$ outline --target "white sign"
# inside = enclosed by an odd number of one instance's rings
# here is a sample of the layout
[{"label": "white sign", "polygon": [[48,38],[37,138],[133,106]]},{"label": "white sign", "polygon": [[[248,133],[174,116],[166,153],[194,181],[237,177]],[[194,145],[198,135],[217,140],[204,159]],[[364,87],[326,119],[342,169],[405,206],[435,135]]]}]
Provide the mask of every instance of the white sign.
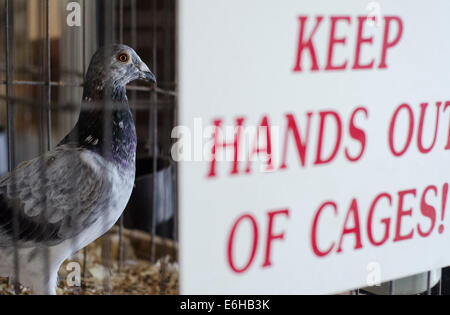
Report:
[{"label": "white sign", "polygon": [[332,293],[411,275],[450,264],[450,210],[446,211],[449,178],[450,144],[450,41],[448,37],[450,2],[445,0],[429,2],[405,0],[387,1],[209,0],[179,0],[178,17],[180,127],[174,135],[180,137],[174,148],[180,159],[180,232],[181,292],[187,294],[269,294]]}]

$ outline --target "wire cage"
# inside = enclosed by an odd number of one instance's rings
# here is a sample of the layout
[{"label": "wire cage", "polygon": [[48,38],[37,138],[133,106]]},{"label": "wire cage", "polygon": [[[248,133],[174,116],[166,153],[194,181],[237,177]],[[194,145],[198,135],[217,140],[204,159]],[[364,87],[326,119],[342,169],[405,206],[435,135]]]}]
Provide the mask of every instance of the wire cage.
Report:
[{"label": "wire cage", "polygon": [[[126,210],[112,230],[94,243],[71,257],[59,270],[59,294],[91,294],[128,293],[169,294],[178,292],[177,217],[177,174],[176,165],[170,156],[171,132],[177,120],[175,64],[175,0],[0,0],[0,22],[0,176],[12,170],[20,163],[41,155],[50,150],[74,127],[79,115],[85,74],[91,57],[97,48],[115,43],[126,44],[134,49],[157,77],[158,83],[154,86],[132,83],[127,87],[129,104],[134,117],[138,137],[136,181],[134,190]],[[3,279],[0,293],[31,293],[28,289],[21,287],[18,249],[14,246],[14,280]],[[77,202],[73,197],[74,208]]]}]

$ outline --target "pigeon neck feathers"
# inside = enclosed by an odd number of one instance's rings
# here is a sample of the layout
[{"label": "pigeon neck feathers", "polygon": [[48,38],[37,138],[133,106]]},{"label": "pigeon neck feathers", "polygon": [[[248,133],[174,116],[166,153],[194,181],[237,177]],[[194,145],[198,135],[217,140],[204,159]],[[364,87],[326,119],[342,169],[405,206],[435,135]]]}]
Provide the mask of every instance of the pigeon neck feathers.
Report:
[{"label": "pigeon neck feathers", "polygon": [[83,100],[87,102],[103,102],[106,100],[115,103],[128,103],[125,86],[113,81],[104,81],[97,79],[91,79],[87,78],[84,88],[83,93]]},{"label": "pigeon neck feathers", "polygon": [[84,88],[83,104],[77,124],[60,144],[71,144],[97,153],[109,161],[117,164],[126,169],[135,165],[135,156],[137,141],[135,126],[132,114],[129,108],[126,93],[126,88],[123,86],[116,86],[105,91],[102,85],[89,85]]}]

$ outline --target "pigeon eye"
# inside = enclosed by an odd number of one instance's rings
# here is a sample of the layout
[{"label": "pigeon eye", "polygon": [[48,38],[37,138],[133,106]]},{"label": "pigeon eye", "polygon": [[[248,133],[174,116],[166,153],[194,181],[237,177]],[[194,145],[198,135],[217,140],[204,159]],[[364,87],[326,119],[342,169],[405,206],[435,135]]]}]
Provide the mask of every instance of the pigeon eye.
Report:
[{"label": "pigeon eye", "polygon": [[123,63],[124,63],[128,62],[129,58],[129,56],[127,54],[123,53],[124,54],[120,54],[118,57],[118,60]]}]

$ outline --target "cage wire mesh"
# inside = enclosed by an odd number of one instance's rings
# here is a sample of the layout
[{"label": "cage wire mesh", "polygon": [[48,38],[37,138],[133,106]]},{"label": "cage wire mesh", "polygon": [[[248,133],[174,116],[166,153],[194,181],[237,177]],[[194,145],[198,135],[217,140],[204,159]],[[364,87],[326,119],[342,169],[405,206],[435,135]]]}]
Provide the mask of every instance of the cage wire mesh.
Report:
[{"label": "cage wire mesh", "polygon": [[[50,150],[73,128],[79,116],[85,74],[90,58],[97,48],[115,43],[122,43],[133,47],[158,78],[158,86],[152,86],[133,83],[127,87],[129,103],[134,117],[138,137],[137,150],[137,168],[135,189],[126,210],[112,231],[65,262],[60,270],[59,294],[161,293],[178,293],[177,262],[177,176],[176,165],[170,158],[171,131],[177,120],[175,69],[175,0],[82,0],[78,1],[56,0],[1,0],[0,107],[0,142],[3,159],[7,159],[8,170],[0,169],[0,175],[12,170],[21,162],[29,160]],[[9,279],[10,287],[4,280],[1,293],[31,293],[20,285],[21,265],[18,247],[19,231],[18,212],[14,210],[13,218],[14,244],[14,279]],[[104,104],[104,127],[105,143],[110,142],[111,124],[107,117],[115,104]],[[69,25],[68,16],[73,10],[80,12],[80,24]],[[44,273],[49,273],[48,249],[43,247]],[[73,209],[80,207],[79,196],[72,196]],[[46,177],[46,162],[42,160],[42,182]],[[47,209],[53,207],[46,202],[47,191],[41,191]],[[75,237],[72,241],[75,249],[79,240]],[[77,283],[77,271],[82,279]],[[41,217],[46,217],[46,210]]]}]

